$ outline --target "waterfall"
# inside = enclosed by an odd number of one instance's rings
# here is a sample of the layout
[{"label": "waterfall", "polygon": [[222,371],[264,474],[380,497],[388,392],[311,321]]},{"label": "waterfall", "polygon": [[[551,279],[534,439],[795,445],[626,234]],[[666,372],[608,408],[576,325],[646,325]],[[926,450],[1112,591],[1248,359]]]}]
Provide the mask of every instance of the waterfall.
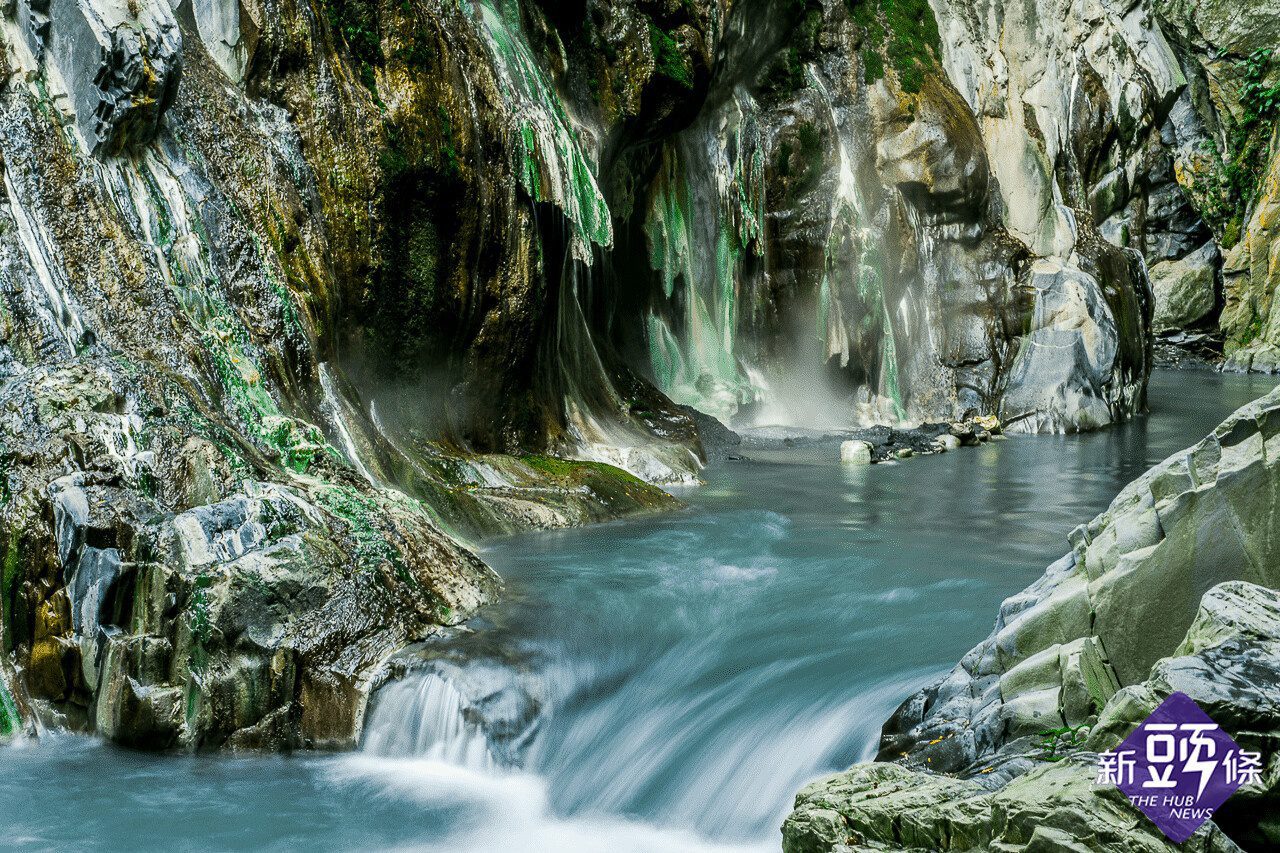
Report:
[{"label": "waterfall", "polygon": [[763,144],[759,137],[755,103],[747,92],[737,89],[724,115],[707,116],[680,139],[680,144],[664,148],[661,170],[653,185],[644,226],[652,268],[660,274],[666,305],[646,318],[653,375],[661,390],[672,399],[729,421],[744,405],[760,400],[763,390],[751,381],[750,365],[743,365],[738,345],[742,291],[742,262],[748,253],[763,253],[764,187]]},{"label": "waterfall", "polygon": [[430,672],[417,678],[393,682],[379,692],[365,730],[363,751],[387,757],[421,757],[475,769],[488,769],[497,765],[486,735],[478,725],[467,718],[467,701],[455,686],[438,673]]},{"label": "waterfall", "polygon": [[322,362],[319,366],[320,385],[324,396],[324,409],[339,440],[342,450],[350,464],[372,485],[379,487],[381,483],[364,463],[354,440],[352,431],[349,424],[345,401],[338,391],[328,362]]},{"label": "waterfall", "polygon": [[556,452],[569,458],[604,463],[622,469],[647,482],[664,485],[696,483],[701,463],[691,450],[680,444],[661,441],[631,420],[627,402],[619,395],[601,358],[582,309],[582,291],[590,287],[591,269],[567,257],[559,290],[553,364],[557,372],[556,380],[562,387],[567,440]]},{"label": "waterfall", "polygon": [[843,279],[853,285],[852,290],[863,307],[863,321],[858,329],[864,334],[880,334],[878,384],[865,395],[864,419],[883,422],[886,408],[896,421],[905,417],[905,402],[898,369],[898,343],[891,309],[886,298],[880,246],[886,236],[872,227],[870,210],[857,177],[851,134],[845,110],[838,106],[819,69],[813,64],[806,67],[806,77],[826,112],[835,140],[837,171],[831,199],[822,284],[820,289],[818,327],[829,359],[839,355],[842,367],[847,366],[855,340],[851,339],[841,296]]},{"label": "waterfall", "polygon": [[541,679],[500,659],[463,657],[427,659],[379,689],[373,697],[362,736],[361,751],[368,755],[392,758],[421,758],[477,770],[513,769],[522,765],[527,750],[537,734],[547,700],[542,695],[545,688]]}]

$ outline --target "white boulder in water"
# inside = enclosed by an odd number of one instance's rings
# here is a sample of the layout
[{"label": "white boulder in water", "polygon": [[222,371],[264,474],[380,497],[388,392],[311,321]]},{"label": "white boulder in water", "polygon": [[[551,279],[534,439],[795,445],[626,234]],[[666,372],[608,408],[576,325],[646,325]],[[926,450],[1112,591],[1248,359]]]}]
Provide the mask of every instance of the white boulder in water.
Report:
[{"label": "white boulder in water", "polygon": [[948,452],[956,450],[961,446],[961,440],[956,436],[948,433],[940,436],[935,440],[935,444],[938,448],[940,452]]},{"label": "white boulder in water", "polygon": [[872,461],[872,450],[871,445],[863,441],[852,440],[841,443],[841,463],[852,465],[869,465]]}]

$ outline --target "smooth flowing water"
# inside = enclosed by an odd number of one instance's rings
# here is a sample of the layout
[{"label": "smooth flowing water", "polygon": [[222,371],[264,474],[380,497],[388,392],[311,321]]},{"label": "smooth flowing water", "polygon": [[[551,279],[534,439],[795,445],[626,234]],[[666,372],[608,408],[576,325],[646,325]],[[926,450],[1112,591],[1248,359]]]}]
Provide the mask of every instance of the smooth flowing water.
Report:
[{"label": "smooth flowing water", "polygon": [[367,849],[663,851],[779,848],[778,827],[796,790],[809,779],[873,754],[880,723],[905,696],[944,670],[989,632],[1000,600],[1031,582],[1066,549],[1066,533],[1104,508],[1121,486],[1159,460],[1203,436],[1231,411],[1273,387],[1265,378],[1158,372],[1151,385],[1152,416],[1099,434],[1073,437],[1023,437],[902,464],[855,469],[839,466],[835,444],[756,452],[706,471],[707,485],[682,494],[691,507],[679,513],[561,533],[521,536],[492,545],[484,555],[508,579],[508,597],[475,622],[475,633],[405,655],[407,675],[383,688],[372,707],[363,751],[353,755],[280,758],[158,757],[125,752],[86,738],[63,736],[0,750],[0,846],[112,849]]}]

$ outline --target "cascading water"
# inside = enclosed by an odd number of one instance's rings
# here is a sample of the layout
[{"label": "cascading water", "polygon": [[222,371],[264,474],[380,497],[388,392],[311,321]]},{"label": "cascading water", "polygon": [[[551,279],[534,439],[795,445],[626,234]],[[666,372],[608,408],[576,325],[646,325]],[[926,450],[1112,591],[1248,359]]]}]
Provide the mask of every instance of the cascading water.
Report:
[{"label": "cascading water", "polygon": [[646,318],[652,376],[670,398],[729,421],[741,407],[759,401],[764,389],[754,385],[747,368],[740,365],[737,344],[742,283],[742,260],[746,251],[762,252],[764,180],[763,154],[751,96],[738,89],[724,115],[703,119],[703,124],[685,133],[679,146],[664,149],[662,166],[651,190],[651,199],[644,226],[652,268],[660,274],[666,305]]},{"label": "cascading water", "polygon": [[319,365],[320,384],[324,395],[324,409],[348,462],[367,480],[373,485],[379,486],[383,485],[363,461],[363,455],[356,445],[353,431],[349,423],[348,404],[346,400],[339,392],[329,364],[325,362]]},{"label": "cascading water", "polygon": [[366,726],[363,748],[366,752],[389,757],[420,757],[466,768],[485,770],[497,766],[487,735],[475,721],[467,718],[469,706],[461,692],[444,676],[436,672],[428,672],[415,678],[395,682],[381,691]]},{"label": "cascading water", "polygon": [[519,24],[519,8],[515,0],[481,0],[476,5],[476,18],[490,49],[513,113],[523,120],[519,130],[524,159],[519,180],[534,202],[547,202],[560,209],[574,227],[572,246],[575,258],[590,262],[592,246],[611,246],[613,235],[609,208],[596,181],[594,157],[589,157],[582,142],[587,131],[575,119],[536,59]]},{"label": "cascading water", "polygon": [[[880,724],[903,697],[947,667],[990,627],[990,611],[1061,549],[1062,534],[1094,507],[1104,506],[1135,468],[1164,455],[1217,416],[1195,409],[1195,425],[1168,420],[1057,442],[1000,442],[930,460],[930,464],[893,466],[877,476],[831,463],[834,446],[752,452],[753,461],[709,468],[707,486],[689,495],[694,511],[591,530],[512,538],[489,546],[484,555],[506,578],[509,594],[468,631],[406,652],[370,705],[360,755],[341,759],[331,775],[342,788],[408,804],[411,815],[452,808],[431,849],[573,851],[777,850],[777,829],[801,785],[876,752]],[[1227,378],[1204,374],[1196,392],[1210,398]],[[1018,494],[1018,507],[1049,507],[1048,516],[1011,507],[1009,494]],[[1179,376],[1165,392],[1182,396],[1187,378]],[[1111,461],[1123,457],[1131,467],[1115,471]],[[1063,479],[1074,485],[1063,501]]]}]

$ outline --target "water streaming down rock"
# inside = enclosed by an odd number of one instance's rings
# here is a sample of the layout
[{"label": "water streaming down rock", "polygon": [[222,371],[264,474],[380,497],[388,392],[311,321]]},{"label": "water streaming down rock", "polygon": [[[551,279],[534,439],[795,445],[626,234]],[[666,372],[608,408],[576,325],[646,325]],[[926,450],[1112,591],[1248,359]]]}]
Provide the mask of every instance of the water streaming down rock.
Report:
[{"label": "water streaming down rock", "polygon": [[474,769],[488,769],[496,764],[485,731],[466,718],[468,708],[462,695],[453,684],[439,674],[429,673],[415,679],[400,681],[382,690],[373,706],[362,746],[365,751],[390,757],[420,757]]},{"label": "water streaming down rock", "polygon": [[595,178],[596,162],[584,149],[584,138],[593,139],[587,128],[574,118],[527,42],[520,20],[521,11],[518,0],[480,0],[475,5],[477,19],[490,48],[513,114],[521,122],[518,130],[523,159],[519,180],[534,203],[547,202],[559,208],[573,225],[573,257],[590,263],[593,246],[607,247],[613,242],[612,217]]},{"label": "water streaming down rock", "polygon": [[427,759],[474,770],[491,771],[521,768],[528,749],[537,734],[546,699],[542,681],[537,675],[495,660],[449,656],[414,665],[410,657],[411,668],[379,690],[371,704],[361,743],[363,752],[385,757]]},{"label": "water streaming down rock", "polygon": [[[945,80],[934,78],[912,98],[909,110],[888,84],[864,85],[857,68],[811,50],[813,59],[796,69],[798,88],[778,92],[766,77],[730,77],[727,91],[712,95],[697,122],[667,145],[644,227],[663,294],[648,319],[651,368],[665,392],[721,415],[837,424],[949,417],[998,407],[1012,343],[1005,338],[1009,316],[1015,309],[1020,247],[1005,238],[987,205],[986,155],[971,116]],[[856,41],[857,28],[830,11],[832,31]]]}]

